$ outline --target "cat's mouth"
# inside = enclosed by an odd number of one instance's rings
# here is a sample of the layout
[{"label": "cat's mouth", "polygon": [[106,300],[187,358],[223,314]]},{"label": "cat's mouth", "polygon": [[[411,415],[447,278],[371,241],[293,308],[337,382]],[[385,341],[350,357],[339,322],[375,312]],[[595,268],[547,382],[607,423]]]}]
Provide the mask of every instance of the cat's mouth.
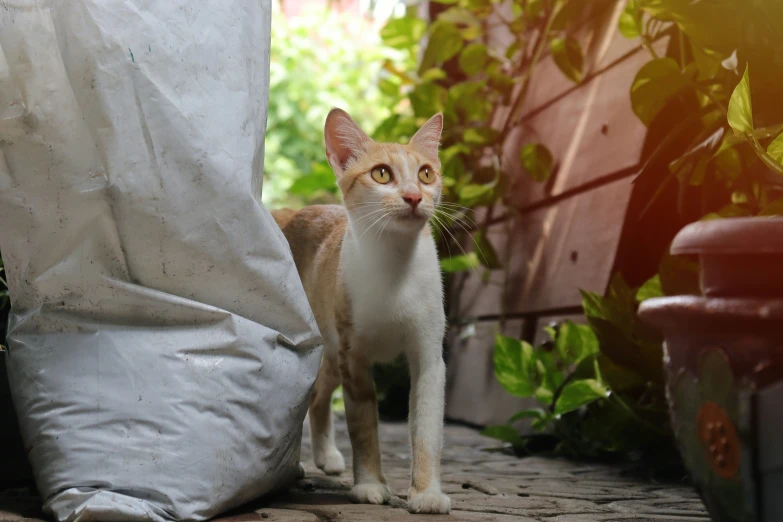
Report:
[{"label": "cat's mouth", "polygon": [[397,219],[404,222],[415,223],[421,222],[426,220],[427,216],[423,213],[416,209],[412,209],[398,214]]}]

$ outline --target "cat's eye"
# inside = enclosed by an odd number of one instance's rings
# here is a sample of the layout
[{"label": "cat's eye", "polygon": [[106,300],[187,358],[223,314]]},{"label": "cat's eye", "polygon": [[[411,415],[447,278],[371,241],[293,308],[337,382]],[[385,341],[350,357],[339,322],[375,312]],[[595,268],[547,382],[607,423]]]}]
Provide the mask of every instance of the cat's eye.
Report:
[{"label": "cat's eye", "polygon": [[421,182],[427,184],[432,184],[435,180],[435,174],[432,168],[426,165],[421,167],[419,171],[418,176]]},{"label": "cat's eye", "polygon": [[387,184],[391,181],[392,177],[390,168],[384,165],[380,165],[373,168],[371,172],[371,178],[378,183],[383,184]]}]

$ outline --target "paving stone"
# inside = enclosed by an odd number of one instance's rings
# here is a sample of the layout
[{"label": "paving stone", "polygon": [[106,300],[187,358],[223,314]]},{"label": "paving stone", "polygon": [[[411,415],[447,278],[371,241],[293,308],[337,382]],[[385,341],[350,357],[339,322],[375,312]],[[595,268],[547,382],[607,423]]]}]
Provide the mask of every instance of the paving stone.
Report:
[{"label": "paving stone", "polygon": [[[521,459],[499,452],[484,451],[497,445],[471,429],[459,426],[447,426],[444,432],[444,447],[441,476],[444,490],[452,499],[452,514],[446,518],[408,514],[406,505],[410,468],[410,455],[407,424],[402,423],[382,423],[379,434],[381,441],[384,471],[393,496],[389,505],[382,506],[353,504],[348,497],[352,481],[350,470],[340,477],[326,476],[313,465],[306,424],[302,456],[305,475],[290,491],[258,500],[219,519],[224,522],[411,522],[441,520],[458,522],[709,522],[699,497],[688,484],[655,482],[638,479],[629,466],[621,466],[577,463],[568,460],[533,457]],[[41,521],[40,501],[27,489],[0,490],[0,522]],[[345,455],[347,468],[351,469],[350,445],[344,420],[337,418],[336,429],[338,445]]]}]

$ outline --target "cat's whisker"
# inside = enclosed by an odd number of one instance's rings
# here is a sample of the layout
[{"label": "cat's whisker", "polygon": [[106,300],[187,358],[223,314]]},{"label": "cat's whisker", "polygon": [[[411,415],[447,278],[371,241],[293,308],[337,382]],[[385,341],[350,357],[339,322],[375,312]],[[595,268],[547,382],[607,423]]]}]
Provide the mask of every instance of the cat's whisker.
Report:
[{"label": "cat's whisker", "polygon": [[[463,254],[467,257],[469,255],[468,254],[459,242],[456,237],[451,230],[447,229],[446,230],[446,231],[451,237],[457,246]],[[472,269],[477,278],[479,277],[477,270],[473,266]]]},{"label": "cat's whisker", "polygon": [[[478,243],[473,236],[470,230],[461,223],[459,219],[454,219],[454,223],[464,230],[466,234],[470,237],[475,247],[475,249],[481,256],[485,264],[488,265],[489,263],[485,254]],[[473,224],[477,229],[479,228],[474,222]],[[450,217],[454,217],[453,216],[446,214]],[[439,212],[443,213],[443,211],[435,211]]]},{"label": "cat's whisker", "polygon": [[457,213],[452,213],[452,211],[448,211],[441,209],[436,209],[436,211],[449,217],[451,220],[464,222],[468,224],[472,227],[476,229],[480,228],[478,224],[472,219],[468,216],[463,214]]},{"label": "cat's whisker", "polygon": [[[437,229],[441,232],[441,237],[445,237],[444,231],[446,226],[439,220],[437,216],[433,215],[433,219],[434,219],[433,223],[435,224]],[[445,244],[450,258],[452,255],[449,244],[448,238],[444,238],[446,239]]]},{"label": "cat's whisker", "polygon": [[369,206],[373,206],[380,207],[382,203],[378,202],[368,202],[364,203],[355,203],[350,206],[351,207],[346,206],[346,210],[352,211],[359,208],[364,208]]},{"label": "cat's whisker", "polygon": [[456,209],[467,212],[472,212],[482,217],[486,217],[486,214],[477,210],[470,208],[460,204],[448,202],[440,202],[438,206],[442,206],[447,208]]},{"label": "cat's whisker", "polygon": [[490,265],[483,251],[471,232],[463,225],[458,221],[454,222],[461,227],[472,240],[475,248],[481,256],[484,261],[485,265]]},{"label": "cat's whisker", "polygon": [[357,240],[357,242],[379,222],[388,216],[388,214],[383,214],[381,217],[376,220],[361,234]]},{"label": "cat's whisker", "polygon": [[475,228],[480,228],[472,219],[465,215],[461,216],[457,216],[441,209],[436,208],[434,212],[439,212],[447,216],[455,221],[465,221],[469,224]]},{"label": "cat's whisker", "polygon": [[384,212],[388,209],[382,208],[365,214],[351,223],[354,225],[359,225],[365,222],[369,221],[375,217],[380,213]]},{"label": "cat's whisker", "polygon": [[384,230],[393,217],[391,214],[388,219],[384,223],[380,230],[376,239],[376,242],[378,242],[382,236]]}]

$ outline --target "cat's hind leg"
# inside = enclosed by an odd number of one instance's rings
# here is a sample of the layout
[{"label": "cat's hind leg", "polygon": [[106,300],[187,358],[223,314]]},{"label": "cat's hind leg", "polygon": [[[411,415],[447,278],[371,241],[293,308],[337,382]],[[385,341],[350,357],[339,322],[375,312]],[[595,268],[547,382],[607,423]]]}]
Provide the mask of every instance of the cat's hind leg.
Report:
[{"label": "cat's hind leg", "polygon": [[336,446],[332,418],[332,394],[340,383],[340,376],[336,356],[331,354],[324,350],[323,358],[310,399],[309,414],[313,455],[316,466],[328,475],[339,475],[345,470],[345,460]]}]

